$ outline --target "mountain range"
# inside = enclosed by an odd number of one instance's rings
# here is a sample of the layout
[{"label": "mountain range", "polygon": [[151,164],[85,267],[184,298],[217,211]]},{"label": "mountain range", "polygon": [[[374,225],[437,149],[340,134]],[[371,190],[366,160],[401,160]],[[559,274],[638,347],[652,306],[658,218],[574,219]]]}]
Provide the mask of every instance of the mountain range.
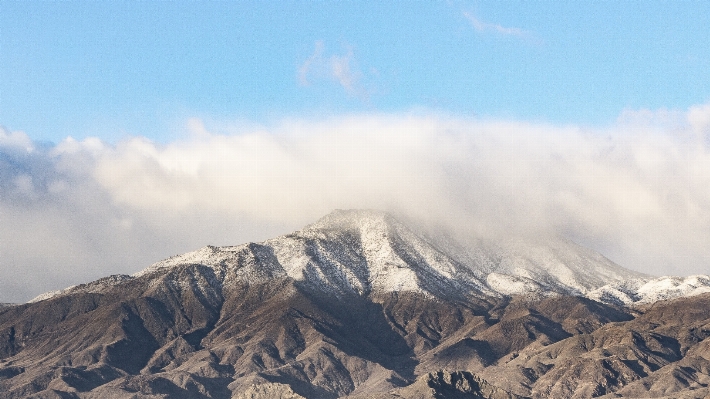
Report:
[{"label": "mountain range", "polygon": [[27,303],[0,307],[0,398],[582,398],[704,398],[710,396],[710,276],[655,278],[622,268],[600,254],[564,239],[540,237],[534,240],[453,239],[450,234],[432,232],[381,211],[337,210],[299,231],[259,243],[225,247],[207,247],[160,261],[133,275],[116,275],[40,296]]}]

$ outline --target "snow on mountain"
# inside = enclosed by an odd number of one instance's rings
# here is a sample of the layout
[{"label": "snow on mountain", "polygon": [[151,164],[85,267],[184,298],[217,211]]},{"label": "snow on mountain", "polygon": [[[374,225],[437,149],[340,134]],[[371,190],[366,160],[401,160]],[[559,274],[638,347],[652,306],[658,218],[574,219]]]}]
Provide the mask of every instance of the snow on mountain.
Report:
[{"label": "snow on mountain", "polygon": [[454,239],[444,233],[435,233],[412,229],[386,212],[363,210],[337,210],[299,231],[262,242],[223,247],[206,246],[198,250],[166,259],[130,276],[112,276],[95,282],[40,295],[33,302],[73,292],[96,292],[130,279],[156,277],[182,265],[203,265],[213,269],[215,278],[208,283],[225,285],[237,282],[247,283],[289,277],[308,289],[339,295],[407,291],[437,297],[493,296],[523,294],[548,295],[584,295],[603,302],[626,304],[640,303],[710,291],[710,282],[706,276],[695,276],[684,279],[667,277],[656,279],[622,268],[601,255],[567,240],[547,239],[536,242],[517,240],[498,242]]},{"label": "snow on mountain", "polygon": [[483,240],[477,239],[463,240],[446,236],[439,236],[432,241],[459,263],[467,266],[478,276],[486,280],[490,287],[503,294],[509,295],[530,292],[544,291],[576,295],[581,295],[609,283],[639,278],[644,278],[648,276],[623,268],[596,252],[565,239],[550,237],[531,239]]},{"label": "snow on mountain", "polygon": [[586,296],[597,301],[622,305],[629,305],[653,303],[662,300],[667,300],[682,297],[688,297],[710,292],[710,276],[704,275],[694,275],[696,276],[682,277],[666,276],[653,279],[636,279],[624,281],[606,285],[590,292]]},{"label": "snow on mountain", "polygon": [[64,294],[71,292],[71,289],[75,287],[76,286],[71,286],[62,290],[58,290],[50,291],[43,293],[28,301],[27,303],[33,303],[42,301],[59,295]]},{"label": "snow on mountain", "polygon": [[175,266],[189,264],[200,264],[208,266],[216,266],[235,256],[234,252],[238,252],[244,246],[216,247],[208,245],[195,251],[173,256],[164,260],[155,263],[143,270],[133,274],[131,276],[136,278],[153,273],[162,269],[170,268]]},{"label": "snow on mountain", "polygon": [[[532,293],[581,295],[607,284],[644,276],[624,269],[595,252],[565,240],[547,240],[536,243],[519,240],[496,243],[478,240],[464,244],[444,234],[429,234],[411,229],[388,213],[368,210],[337,210],[299,231],[250,246],[261,249],[258,263],[270,262],[275,272],[286,275],[314,289],[338,294],[347,293],[367,294],[373,292],[412,291],[434,296],[507,295]],[[139,277],[167,268],[183,264],[200,264],[216,268],[219,276],[223,274],[225,265],[230,265],[248,281],[256,272],[244,272],[238,254],[245,251],[246,245],[229,247],[206,247],[159,262],[132,276]]]},{"label": "snow on mountain", "polygon": [[358,210],[354,211],[335,211],[311,225],[291,235],[270,240],[264,243],[274,249],[274,253],[291,278],[308,283],[318,282],[327,284],[336,291],[354,291],[360,294],[372,292],[412,291],[439,296],[455,293],[466,293],[470,292],[494,294],[487,286],[469,270],[433,246],[389,214],[383,212]]},{"label": "snow on mountain", "polygon": [[27,302],[30,303],[39,302],[59,295],[63,295],[73,293],[99,293],[106,289],[131,279],[133,277],[126,275],[112,275],[89,283],[71,286],[61,290],[52,291],[41,294]]}]

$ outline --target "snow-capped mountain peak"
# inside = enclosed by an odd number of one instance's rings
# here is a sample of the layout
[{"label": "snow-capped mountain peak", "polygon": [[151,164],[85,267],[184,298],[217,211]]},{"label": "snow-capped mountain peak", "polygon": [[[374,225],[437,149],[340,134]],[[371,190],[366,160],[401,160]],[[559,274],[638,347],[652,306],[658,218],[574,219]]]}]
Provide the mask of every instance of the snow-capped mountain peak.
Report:
[{"label": "snow-capped mountain peak", "polygon": [[[278,275],[285,275],[314,289],[340,294],[347,293],[367,294],[373,292],[412,291],[434,296],[509,295],[530,293],[583,295],[606,284],[644,277],[642,275],[622,268],[595,252],[565,240],[547,241],[543,243],[532,243],[522,240],[510,240],[503,242],[472,241],[474,245],[458,243],[445,242],[437,238],[445,235],[427,234],[411,228],[389,213],[371,210],[337,210],[299,231],[255,244],[264,248],[260,263],[269,262]],[[199,264],[219,268],[229,264],[237,270],[241,268],[237,255],[247,247],[243,245],[231,247],[206,247],[159,262],[132,276],[139,277],[164,269],[183,264]],[[244,278],[255,273],[242,273]]]},{"label": "snow-capped mountain peak", "polygon": [[69,288],[62,291],[44,294],[33,301],[80,290],[97,290],[137,278],[152,278],[184,266],[197,265],[212,268],[215,276],[209,284],[255,283],[277,278],[290,278],[306,289],[338,295],[366,295],[377,293],[409,291],[435,297],[460,297],[529,294],[546,296],[559,294],[588,296],[599,301],[626,304],[640,303],[710,291],[710,278],[701,275],[685,279],[668,277],[656,279],[622,268],[596,252],[564,239],[488,241],[476,238],[454,238],[446,233],[412,229],[389,213],[370,210],[336,210],[299,231],[262,242],[223,247],[208,246],[158,262],[135,274]]}]

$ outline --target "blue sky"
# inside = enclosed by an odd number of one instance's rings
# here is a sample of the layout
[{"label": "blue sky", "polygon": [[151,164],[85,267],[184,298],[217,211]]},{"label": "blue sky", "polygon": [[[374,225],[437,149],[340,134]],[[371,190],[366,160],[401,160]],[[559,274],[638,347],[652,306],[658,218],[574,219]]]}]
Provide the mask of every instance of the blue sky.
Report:
[{"label": "blue sky", "polygon": [[[624,109],[683,109],[710,101],[710,2],[682,2],[454,2],[375,1],[195,2],[52,2],[0,1],[0,123],[11,130],[22,130],[34,139],[58,142],[68,136],[79,138],[94,136],[113,142],[127,136],[142,135],[161,142],[170,142],[188,118],[198,116],[208,120],[243,120],[267,124],[283,118],[361,113],[434,111],[469,116],[601,126],[613,122]],[[304,66],[310,58],[317,62],[304,73]]]},{"label": "blue sky", "polygon": [[119,273],[132,273],[169,256],[209,245],[236,245],[289,233],[338,208],[372,208],[392,211],[446,227],[466,237],[567,237],[598,251],[623,266],[652,275],[710,274],[710,38],[710,1],[601,2],[505,1],[18,1],[0,0],[0,302],[23,302],[41,293]]}]

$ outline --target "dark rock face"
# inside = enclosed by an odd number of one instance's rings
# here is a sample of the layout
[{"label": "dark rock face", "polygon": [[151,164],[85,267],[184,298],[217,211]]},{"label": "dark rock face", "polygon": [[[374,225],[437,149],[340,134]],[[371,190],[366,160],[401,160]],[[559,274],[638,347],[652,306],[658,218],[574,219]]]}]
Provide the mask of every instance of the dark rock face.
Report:
[{"label": "dark rock face", "polygon": [[81,293],[0,309],[0,398],[50,397],[91,398],[199,398],[276,397],[291,398],[384,397],[479,398],[705,397],[710,377],[710,295],[679,299],[632,310],[610,306],[579,297],[555,297],[538,300],[519,298],[493,298],[457,303],[408,293],[339,297],[305,290],[289,277],[258,284],[237,284],[219,291],[199,282],[210,278],[210,269],[197,265],[185,265],[124,282],[101,293]]}]

